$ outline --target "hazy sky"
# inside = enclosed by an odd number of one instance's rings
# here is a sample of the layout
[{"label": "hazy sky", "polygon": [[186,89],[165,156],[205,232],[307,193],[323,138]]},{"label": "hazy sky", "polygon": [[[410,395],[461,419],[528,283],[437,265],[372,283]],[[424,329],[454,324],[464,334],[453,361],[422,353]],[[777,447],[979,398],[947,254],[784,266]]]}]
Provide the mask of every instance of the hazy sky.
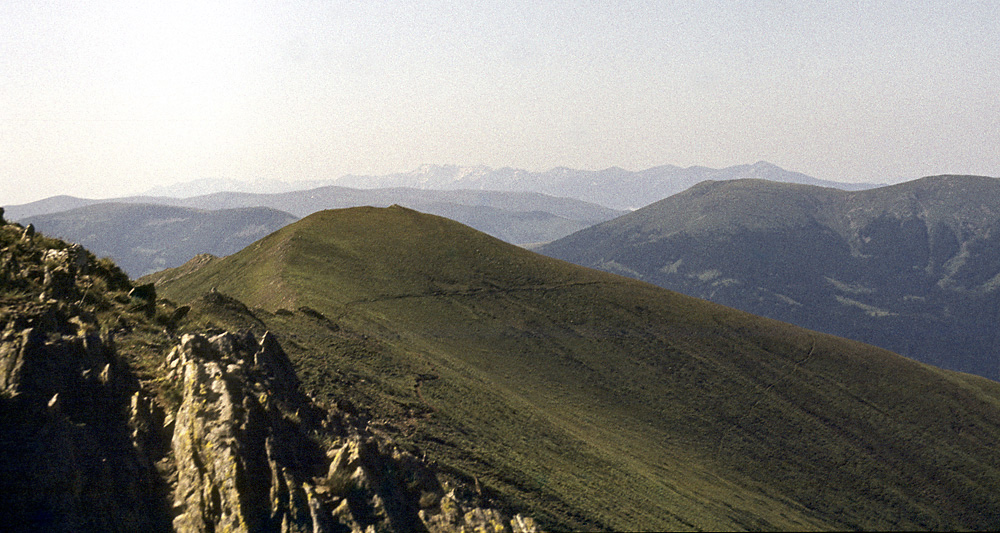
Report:
[{"label": "hazy sky", "polygon": [[869,2],[865,1],[612,2],[342,1],[210,1],[4,0],[0,5],[0,205],[20,203],[58,194],[103,197],[143,191],[156,185],[203,178],[320,179],[351,173],[379,174],[412,170],[422,163],[481,164],[543,170],[558,166],[592,169],[620,166],[634,171],[663,164],[721,167],[764,160],[820,178],[844,181],[875,181],[944,173],[1000,174],[1000,1]]}]

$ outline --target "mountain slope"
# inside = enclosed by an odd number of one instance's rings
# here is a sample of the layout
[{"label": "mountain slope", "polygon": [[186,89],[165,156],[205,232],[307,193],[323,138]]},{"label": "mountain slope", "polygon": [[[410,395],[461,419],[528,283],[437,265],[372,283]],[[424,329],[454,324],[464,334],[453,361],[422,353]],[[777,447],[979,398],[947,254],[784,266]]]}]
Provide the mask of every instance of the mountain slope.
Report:
[{"label": "mountain slope", "polygon": [[993,445],[1000,436],[1000,385],[981,378],[938,370],[873,347],[771,321],[631,280],[549,259],[503,243],[449,220],[395,207],[385,209],[365,208],[320,212],[280,230],[236,254],[155,275],[160,293],[200,310],[206,294],[225,294],[250,306],[214,320],[258,322],[281,338],[309,394],[372,410],[371,423],[519,509],[525,509],[550,529],[793,529],[993,528],[1000,509],[1000,456]]},{"label": "mountain slope", "polygon": [[30,217],[43,214],[55,213],[84,207],[103,202],[100,200],[84,199],[66,195],[59,195],[50,197],[30,203],[10,206],[5,206],[5,215],[8,220],[17,221]]},{"label": "mountain slope", "polygon": [[136,277],[183,264],[198,254],[230,255],[258,239],[296,220],[291,214],[267,208],[250,208],[218,210],[214,211],[147,204],[100,203],[52,214],[29,217],[24,223],[31,223],[44,233],[80,244],[102,257],[110,257],[129,274]]},{"label": "mountain slope", "polygon": [[[429,532],[489,531],[527,533],[537,530],[531,518],[481,506],[491,500],[471,480],[459,479],[401,448],[344,404],[321,404],[306,396],[276,336],[244,330],[238,334],[205,327],[203,315],[156,298],[150,287],[136,287],[110,260],[98,260],[84,249],[5,222],[0,211],[0,480],[0,509],[5,531],[358,532],[368,531]],[[203,300],[200,309],[214,308],[213,316],[240,306],[216,293]]]},{"label": "mountain slope", "polygon": [[539,249],[541,253],[580,264],[632,276],[672,289],[806,327],[872,343],[936,365],[1000,379],[1000,340],[994,326],[1000,307],[1000,257],[995,246],[1000,225],[1000,181],[993,178],[962,176],[939,176],[872,190],[855,192],[761,181],[708,182],[613,221],[589,228]]}]

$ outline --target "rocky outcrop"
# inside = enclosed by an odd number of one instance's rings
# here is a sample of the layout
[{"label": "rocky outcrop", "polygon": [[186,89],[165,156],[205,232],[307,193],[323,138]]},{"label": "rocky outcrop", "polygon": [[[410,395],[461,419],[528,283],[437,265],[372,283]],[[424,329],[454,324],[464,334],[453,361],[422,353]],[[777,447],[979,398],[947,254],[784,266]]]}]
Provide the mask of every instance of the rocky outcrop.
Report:
[{"label": "rocky outcrop", "polygon": [[169,523],[169,511],[163,501],[168,488],[153,466],[148,452],[136,446],[130,421],[130,407],[141,394],[128,369],[123,368],[110,340],[94,333],[91,317],[64,303],[51,302],[22,306],[16,317],[9,318],[0,334],[0,478],[3,482],[0,513],[4,518],[4,528],[32,530],[69,531],[163,530]]},{"label": "rocky outcrop", "polygon": [[[465,503],[417,457],[364,430],[349,413],[323,411],[290,385],[298,382],[274,336],[267,335],[258,343],[251,337],[224,333],[210,338],[187,334],[166,359],[166,380],[175,382],[182,400],[176,411],[164,413],[119,363],[112,347],[98,336],[54,334],[39,326],[22,329],[9,324],[0,338],[0,401],[3,459],[0,464],[6,485],[1,511],[29,530],[80,531],[146,530],[206,531],[480,531],[515,532],[536,530],[533,520]],[[44,314],[35,321],[60,322]]]},{"label": "rocky outcrop", "polygon": [[114,307],[113,293],[129,283],[126,276],[108,263],[99,263],[85,249],[36,234],[33,228],[0,222],[0,481],[0,512],[5,530],[64,531],[162,530],[169,527],[169,509],[164,503],[168,488],[149,459],[161,450],[136,448],[129,412],[134,397],[141,395],[139,383],[117,352],[110,335],[102,331],[96,311]]},{"label": "rocky outcrop", "polygon": [[533,520],[464,504],[441,484],[432,470],[411,454],[364,430],[349,413],[322,410],[298,390],[298,381],[288,359],[274,337],[266,333],[259,343],[250,336],[225,333],[210,338],[187,334],[167,357],[168,379],[178,381],[183,399],[173,419],[172,447],[176,468],[173,527],[181,531],[360,531],[534,531]]}]

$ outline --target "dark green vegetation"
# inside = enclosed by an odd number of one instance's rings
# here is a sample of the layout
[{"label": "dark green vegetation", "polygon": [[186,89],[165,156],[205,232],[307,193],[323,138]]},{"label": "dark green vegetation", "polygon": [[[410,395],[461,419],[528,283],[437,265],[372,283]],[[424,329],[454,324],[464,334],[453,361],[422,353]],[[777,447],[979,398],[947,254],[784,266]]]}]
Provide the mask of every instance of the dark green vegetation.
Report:
[{"label": "dark green vegetation", "polygon": [[268,208],[246,208],[209,211],[197,209],[148,204],[101,203],[52,214],[31,217],[25,224],[30,222],[46,234],[81,244],[98,256],[112,258],[126,272],[135,277],[183,264],[199,253],[209,253],[222,256],[237,252],[249,244],[298,219],[290,214]]},{"label": "dark green vegetation", "polygon": [[996,529],[1000,524],[1000,385],[983,378],[936,369],[873,347],[765,319],[632,280],[533,254],[442,218],[394,207],[325,211],[303,219],[224,259],[209,258],[152,276],[160,295],[193,308],[187,320],[275,332],[294,363],[306,390],[324,402],[353,406],[366,414],[371,423],[460,478],[474,480],[483,493],[535,517],[552,530],[801,529]]},{"label": "dark green vegetation", "polygon": [[615,220],[582,231],[538,249],[542,253],[579,264],[630,276],[681,292],[801,326],[871,343],[938,366],[1000,379],[1000,338],[996,327],[1000,303],[1000,181],[987,177],[937,176],[888,187],[859,192],[760,181],[708,182]]}]

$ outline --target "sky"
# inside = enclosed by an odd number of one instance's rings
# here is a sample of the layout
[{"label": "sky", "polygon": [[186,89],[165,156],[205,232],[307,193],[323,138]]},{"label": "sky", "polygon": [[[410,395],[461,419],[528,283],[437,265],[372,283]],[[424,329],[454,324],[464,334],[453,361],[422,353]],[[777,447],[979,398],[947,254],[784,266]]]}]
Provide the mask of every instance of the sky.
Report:
[{"label": "sky", "polygon": [[22,203],[60,194],[99,198],[138,193],[157,186],[206,178],[288,181],[410,171],[425,163],[521,168],[540,172],[558,166],[594,170],[615,166],[635,171],[660,165],[723,167],[762,160],[824,180],[882,182],[942,173],[1000,175],[1000,1],[627,1],[485,1],[161,0],[154,2],[103,0],[4,0],[0,5],[0,205]]}]

